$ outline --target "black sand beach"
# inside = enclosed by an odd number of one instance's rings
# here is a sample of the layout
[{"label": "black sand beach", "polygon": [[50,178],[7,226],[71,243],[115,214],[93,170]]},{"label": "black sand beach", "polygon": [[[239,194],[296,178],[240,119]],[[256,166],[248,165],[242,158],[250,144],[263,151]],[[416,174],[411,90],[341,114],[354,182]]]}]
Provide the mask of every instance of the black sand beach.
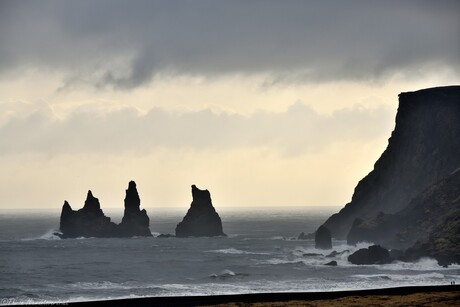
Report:
[{"label": "black sand beach", "polygon": [[161,297],[157,297],[100,301],[93,301],[69,303],[68,305],[73,307],[88,306],[210,306],[214,305],[231,306],[282,306],[286,305],[305,306],[330,306],[337,305],[370,306],[368,305],[381,306],[386,305],[399,306],[418,306],[422,305],[429,306],[454,306],[460,304],[460,286],[445,285],[447,286],[423,286],[349,291],[324,292],[280,293],[268,293],[252,294],[205,296]]}]

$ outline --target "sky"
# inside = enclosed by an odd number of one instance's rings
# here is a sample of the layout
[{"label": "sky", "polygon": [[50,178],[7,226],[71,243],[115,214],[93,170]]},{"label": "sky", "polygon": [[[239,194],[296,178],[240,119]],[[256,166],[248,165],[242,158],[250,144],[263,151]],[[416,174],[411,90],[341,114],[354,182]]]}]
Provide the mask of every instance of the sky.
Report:
[{"label": "sky", "polygon": [[136,180],[143,207],[188,207],[191,201],[191,184],[210,191],[215,207],[234,206],[341,206],[349,202],[358,181],[371,171],[375,162],[386,147],[394,125],[399,93],[430,87],[460,84],[460,1],[434,1],[328,1],[230,1],[208,0],[184,1],[120,1],[116,0],[44,1],[0,0],[0,208],[60,208],[67,199],[74,209],[82,207],[89,188],[105,208],[122,208],[125,191],[130,180]]}]

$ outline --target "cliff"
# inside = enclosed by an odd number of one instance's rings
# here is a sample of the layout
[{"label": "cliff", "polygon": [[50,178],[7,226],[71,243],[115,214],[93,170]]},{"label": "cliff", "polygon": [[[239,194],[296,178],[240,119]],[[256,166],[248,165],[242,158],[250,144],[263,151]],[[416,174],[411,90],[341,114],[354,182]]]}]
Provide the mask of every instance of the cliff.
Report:
[{"label": "cliff", "polygon": [[182,221],[177,226],[175,230],[177,237],[198,237],[225,236],[222,227],[222,223],[220,218],[214,207],[213,207],[210,194],[208,190],[200,190],[194,185],[192,185],[192,195],[193,199],[190,208]]},{"label": "cliff", "polygon": [[110,218],[105,216],[100,206],[99,200],[93,196],[92,192],[88,190],[87,198],[82,209],[74,211],[66,200],[63,206],[60,221],[60,228],[61,234],[56,234],[63,238],[90,237],[121,237],[144,236],[152,236],[149,227],[149,219],[145,210],[139,210],[140,200],[137,191],[135,182],[131,181],[126,191],[125,206],[125,210],[122,222],[118,225],[112,222]]},{"label": "cliff", "polygon": [[[333,237],[344,239],[347,235],[355,219],[359,218],[364,220],[374,217],[379,213],[388,214],[393,214],[405,208],[413,198],[435,182],[447,176],[460,166],[460,86],[448,86],[403,93],[399,94],[399,104],[395,128],[389,140],[387,148],[375,164],[373,170],[364,178],[360,181],[356,187],[351,201],[339,212],[333,215],[325,222],[324,226],[331,230]],[[379,218],[385,218],[384,214]]]},{"label": "cliff", "polygon": [[409,259],[425,256],[433,257],[443,264],[454,262],[460,262],[460,168],[448,176],[432,185],[414,198],[407,207],[395,214],[387,215],[381,214],[376,218],[367,220],[353,226],[348,237],[348,243],[354,243],[361,241],[370,241],[393,248],[406,248],[412,246],[406,253]]}]

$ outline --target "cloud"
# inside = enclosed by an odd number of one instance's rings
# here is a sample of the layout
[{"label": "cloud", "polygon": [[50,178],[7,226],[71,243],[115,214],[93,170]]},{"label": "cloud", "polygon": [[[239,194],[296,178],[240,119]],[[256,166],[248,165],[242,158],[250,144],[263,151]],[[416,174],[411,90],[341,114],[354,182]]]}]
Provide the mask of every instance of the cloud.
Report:
[{"label": "cloud", "polygon": [[93,1],[7,1],[0,2],[0,76],[7,77],[9,72],[21,69],[57,70],[65,73],[64,87],[78,82],[90,84],[99,88],[112,87],[122,90],[130,89],[147,84],[153,79],[166,75],[197,75],[213,78],[230,74],[268,74],[267,84],[279,82],[322,82],[342,80],[375,80],[401,71],[408,76],[428,74],[434,69],[449,68],[458,76],[460,72],[460,41],[458,34],[460,27],[460,2],[447,0],[439,1],[246,1],[141,1],[134,2],[105,0]]},{"label": "cloud", "polygon": [[[125,108],[108,112],[85,108],[75,110],[64,118],[58,118],[47,105],[45,103],[29,105],[38,109],[27,114],[10,112],[10,116],[0,128],[0,155],[12,155],[26,153],[37,153],[52,156],[63,154],[91,153],[100,154],[145,154],[164,148],[176,150],[209,151],[223,151],[231,149],[266,148],[289,155],[297,155],[312,152],[319,152],[332,144],[367,141],[384,136],[392,127],[392,111],[385,107],[370,109],[359,106],[337,111],[330,115],[319,114],[309,107],[301,103],[294,104],[286,111],[281,113],[259,112],[247,116],[225,113],[214,113],[209,110],[182,112],[168,112],[162,109],[154,108],[144,115],[139,114],[134,108]],[[18,102],[17,107],[24,109]]]}]

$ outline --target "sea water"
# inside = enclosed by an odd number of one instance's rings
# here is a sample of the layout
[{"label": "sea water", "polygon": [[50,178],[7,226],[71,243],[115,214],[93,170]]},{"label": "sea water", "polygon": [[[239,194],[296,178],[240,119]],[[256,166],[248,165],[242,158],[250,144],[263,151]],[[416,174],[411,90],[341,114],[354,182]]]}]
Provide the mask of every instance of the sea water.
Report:
[{"label": "sea water", "polygon": [[[159,233],[174,233],[174,229],[185,213],[186,209],[176,208],[148,208],[153,238],[92,238],[60,239],[52,234],[59,229],[59,211],[0,211],[0,304],[49,303],[157,296],[179,296],[279,292],[330,291],[422,285],[448,284],[459,277],[460,266],[439,267],[434,259],[423,259],[414,263],[395,262],[391,264],[357,266],[347,262],[347,256],[359,248],[368,247],[370,242],[348,247],[345,241],[333,241],[333,250],[344,253],[335,257],[326,257],[332,250],[327,251],[314,249],[314,240],[296,240],[300,232],[311,233],[339,208],[331,207],[281,207],[277,208],[219,208],[226,237],[202,238],[155,238]],[[114,217],[114,221],[119,222],[121,216],[106,209],[106,215]],[[338,267],[323,265],[332,260],[337,261]]]}]

